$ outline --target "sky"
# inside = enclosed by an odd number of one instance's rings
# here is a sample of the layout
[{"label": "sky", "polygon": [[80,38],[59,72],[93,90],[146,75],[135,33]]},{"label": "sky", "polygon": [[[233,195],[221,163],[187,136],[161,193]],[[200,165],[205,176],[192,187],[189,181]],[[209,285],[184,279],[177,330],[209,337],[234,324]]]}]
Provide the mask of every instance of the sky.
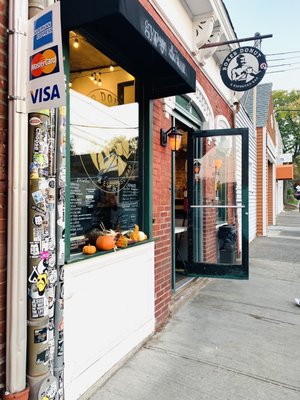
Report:
[{"label": "sky", "polygon": [[[238,38],[242,38],[253,37],[257,31],[262,35],[273,34],[272,38],[263,39],[261,45],[261,51],[265,54],[268,64],[268,68],[264,77],[260,83],[273,82],[273,90],[300,90],[300,0],[223,0],[230,16],[233,25]],[[240,46],[253,46],[254,41],[240,43]]]}]

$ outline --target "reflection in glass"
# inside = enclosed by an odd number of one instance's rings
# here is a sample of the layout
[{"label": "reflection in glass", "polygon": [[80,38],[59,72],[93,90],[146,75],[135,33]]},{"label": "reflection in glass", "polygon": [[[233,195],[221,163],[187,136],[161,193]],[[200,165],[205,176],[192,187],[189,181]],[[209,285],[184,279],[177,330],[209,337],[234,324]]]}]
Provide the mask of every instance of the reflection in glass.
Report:
[{"label": "reflection in glass", "polygon": [[195,262],[230,264],[241,264],[241,207],[241,153],[241,138],[237,136],[219,136],[210,138],[196,138],[194,145],[194,169],[193,202],[195,206],[193,210],[193,230],[194,250],[193,258]]},{"label": "reflection in glass", "polygon": [[80,60],[76,54],[71,55],[71,69],[72,89],[70,89],[70,151],[71,155],[70,166],[71,171],[70,192],[70,226],[71,252],[79,252],[92,231],[104,226],[107,230],[111,229],[121,231],[132,229],[138,223],[140,202],[140,189],[138,156],[139,138],[138,104],[135,103],[134,78],[114,62],[114,68],[110,68],[112,61],[80,37],[82,52]]}]

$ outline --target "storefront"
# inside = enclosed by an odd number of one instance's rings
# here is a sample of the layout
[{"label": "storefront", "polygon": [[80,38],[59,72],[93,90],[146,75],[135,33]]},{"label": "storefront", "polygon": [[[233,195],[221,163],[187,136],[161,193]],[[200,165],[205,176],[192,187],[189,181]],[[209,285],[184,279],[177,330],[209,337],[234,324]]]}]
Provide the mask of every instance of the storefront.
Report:
[{"label": "storefront", "polygon": [[[29,213],[25,230],[29,228],[27,277],[28,339],[26,383],[30,386],[32,400],[40,393],[54,397],[58,387],[58,399],[77,399],[168,320],[173,293],[180,281],[201,275],[245,278],[248,270],[241,253],[246,249],[247,208],[245,183],[247,163],[241,171],[243,149],[247,147],[243,131],[229,131],[232,124],[232,109],[225,94],[203,72],[194,58],[193,45],[184,41],[148,1],[114,0],[105,3],[88,0],[84,3],[64,0],[59,2],[61,7],[65,70],[68,86],[66,107],[43,111],[29,119],[30,140],[29,161],[29,188],[23,191],[29,198]],[[235,225],[235,242],[230,249],[230,259],[221,260],[219,231],[228,224]],[[175,153],[160,142],[161,132],[172,127],[182,133],[182,149]],[[186,18],[182,29],[188,32],[192,20]],[[21,164],[27,174],[24,145]],[[225,127],[218,121],[226,121]]]},{"label": "storefront", "polygon": [[[152,99],[195,91],[195,72],[183,56],[138,1],[125,2],[121,0],[102,3],[87,2],[83,10],[81,4],[68,1],[62,2],[62,24],[69,46],[68,66],[69,70],[69,98],[67,108],[67,138],[67,153],[69,157],[69,174],[67,178],[66,209],[65,320],[65,382],[66,398],[74,399],[87,390],[102,376],[135,347],[144,341],[155,330],[155,302],[154,271],[155,243],[152,239]],[[88,244],[98,246],[95,255],[83,255],[83,247]],[[105,237],[113,236],[118,247],[113,249]],[[95,240],[99,235],[103,237],[102,244]]]}]

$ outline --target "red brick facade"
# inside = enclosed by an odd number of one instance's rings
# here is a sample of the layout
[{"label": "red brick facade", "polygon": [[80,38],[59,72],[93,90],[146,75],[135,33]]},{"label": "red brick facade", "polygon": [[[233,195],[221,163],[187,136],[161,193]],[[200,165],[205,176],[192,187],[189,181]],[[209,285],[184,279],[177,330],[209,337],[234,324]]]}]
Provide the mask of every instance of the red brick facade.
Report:
[{"label": "red brick facade", "polygon": [[153,236],[156,240],[155,251],[155,313],[157,329],[165,322],[168,317],[172,291],[171,290],[172,255],[171,251],[172,247],[171,238],[171,156],[169,148],[160,146],[160,137],[159,133],[161,127],[169,127],[170,121],[163,116],[162,104],[160,100],[155,100],[153,110],[153,129],[154,133],[153,144],[153,218],[154,222],[153,227]]},{"label": "red brick facade", "polygon": [[6,308],[6,248],[7,204],[7,129],[8,122],[7,101],[7,87],[8,71],[7,67],[8,63],[7,54],[7,32],[6,32],[8,25],[8,5],[6,0],[0,0],[0,389],[4,388],[5,378],[5,330]]},{"label": "red brick facade", "polygon": [[[171,214],[171,155],[169,147],[164,147],[160,146],[160,128],[168,129],[170,126],[170,120],[165,117],[161,101],[155,100],[153,110],[153,182],[153,236],[156,240],[155,251],[155,306],[156,328],[159,329],[166,321],[169,315],[169,307],[172,295],[171,278],[172,271]],[[203,88],[207,96],[214,111],[214,115],[224,115],[232,126],[232,115],[232,111],[226,102],[208,80],[187,52],[174,35],[168,28],[152,6],[147,0],[140,0],[141,3],[156,21],[177,47],[196,70],[196,78]],[[207,257],[210,257],[211,261],[215,261],[215,254],[216,240],[215,236],[210,244],[211,254],[207,253]],[[215,227],[215,211],[213,217],[213,222]]]},{"label": "red brick facade", "polygon": [[[267,226],[273,224],[273,217],[274,211],[273,202],[273,198],[275,194],[275,189],[273,185],[273,164],[268,161],[268,138],[270,138],[274,146],[276,146],[276,134],[274,122],[272,98],[270,96],[269,103],[269,108],[267,121],[265,127],[258,127],[257,130],[257,235],[261,236],[266,234]],[[264,216],[266,217],[264,221]]]},{"label": "red brick facade", "polygon": [[[155,100],[153,108],[153,220],[153,236],[156,240],[155,249],[155,315],[157,328],[163,325],[169,315],[169,307],[172,296],[171,279],[172,269],[171,216],[171,158],[170,149],[160,146],[160,128],[170,128],[170,120],[165,117],[160,100]],[[7,63],[7,0],[0,0],[0,73],[1,77],[0,84],[1,101],[0,106],[0,234],[1,238],[0,245],[0,322],[1,326],[0,333],[0,386],[4,387],[5,361],[5,330],[6,282],[6,235],[7,213],[6,195],[7,191]],[[198,67],[152,6],[147,0],[139,0],[157,22],[195,69],[197,74],[197,80],[203,88],[216,115],[224,115],[232,125],[232,111],[228,105]]]}]

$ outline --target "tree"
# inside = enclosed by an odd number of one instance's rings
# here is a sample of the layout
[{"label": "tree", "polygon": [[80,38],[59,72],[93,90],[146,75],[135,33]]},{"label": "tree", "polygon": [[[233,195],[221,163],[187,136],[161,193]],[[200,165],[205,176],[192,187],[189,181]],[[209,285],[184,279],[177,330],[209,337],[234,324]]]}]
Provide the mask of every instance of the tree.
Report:
[{"label": "tree", "polygon": [[297,166],[298,172],[300,172],[300,91],[292,90],[294,91],[287,91],[279,90],[272,93],[275,115],[283,141],[283,146],[286,153],[291,153],[293,156],[293,161]]}]

